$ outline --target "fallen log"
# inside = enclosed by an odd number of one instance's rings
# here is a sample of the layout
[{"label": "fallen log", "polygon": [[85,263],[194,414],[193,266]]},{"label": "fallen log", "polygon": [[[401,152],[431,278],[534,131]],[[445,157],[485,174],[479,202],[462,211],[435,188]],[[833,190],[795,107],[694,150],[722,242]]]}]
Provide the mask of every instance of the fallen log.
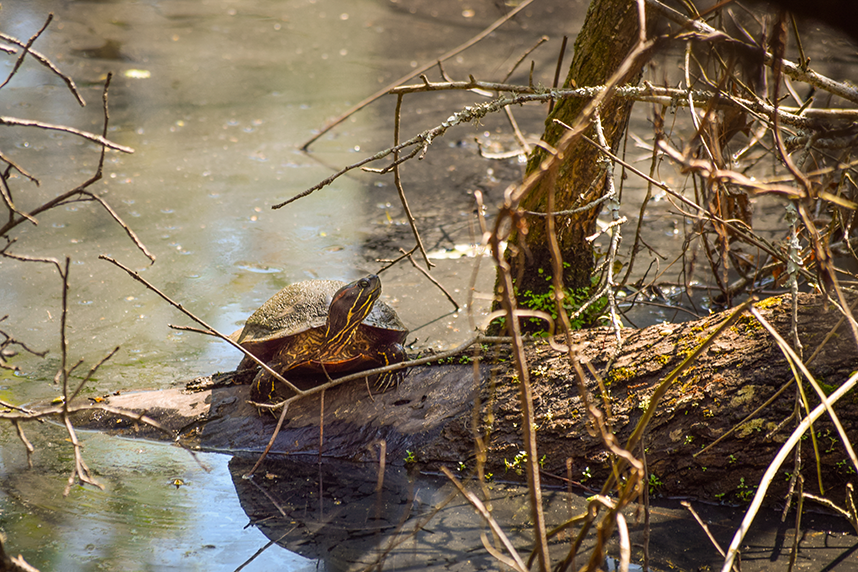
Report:
[{"label": "fallen log", "polygon": [[[473,427],[475,421],[488,440],[487,472],[514,477],[521,461],[520,413],[516,375],[508,363],[485,356],[480,365],[438,365],[413,367],[396,390],[373,395],[365,383],[348,383],[292,403],[271,453],[377,462],[383,450],[387,464],[399,465],[414,462],[431,469],[441,464],[459,468],[475,466]],[[794,377],[777,345],[754,317],[747,313],[722,333],[666,393],[647,429],[644,444],[652,492],[666,496],[683,495],[738,501],[750,498],[752,488],[797,421],[786,423],[796,407],[795,386],[789,388],[751,419],[745,419]],[[724,321],[727,312],[696,321],[622,331],[623,346],[617,354],[615,333],[605,328],[573,333],[574,348],[581,362],[589,362],[604,380],[608,395],[600,395],[595,379],[587,379],[586,386],[601,407],[608,403],[607,421],[621,444],[629,438],[659,382]],[[611,457],[590,426],[568,356],[552,349],[546,342],[529,342],[527,352],[542,466],[549,484],[565,477],[598,487],[611,468]],[[110,396],[110,406],[145,412],[175,433],[184,444],[205,450],[228,452],[260,452],[267,444],[277,420],[248,403],[248,385],[217,385],[224,375],[198,379],[194,385],[214,385],[206,390],[173,389]],[[830,335],[841,316],[823,297],[801,294],[797,327],[806,357],[817,352],[808,368],[828,394],[858,369],[858,347],[846,324]],[[855,473],[831,424],[825,419],[815,425],[825,485],[839,485],[851,478]],[[155,430],[121,417],[94,410],[77,414],[75,422],[80,427],[149,438],[164,438]],[[785,296],[758,303],[759,310],[785,339],[790,339],[790,300]],[[851,441],[858,435],[858,401],[853,391],[834,406]],[[803,466],[813,466],[813,451],[809,444],[802,449]],[[695,458],[694,454],[733,429],[729,436]],[[819,403],[812,389],[806,388],[812,407]],[[772,491],[780,493],[788,482],[782,478]],[[806,489],[816,489],[815,479],[807,478]]]}]

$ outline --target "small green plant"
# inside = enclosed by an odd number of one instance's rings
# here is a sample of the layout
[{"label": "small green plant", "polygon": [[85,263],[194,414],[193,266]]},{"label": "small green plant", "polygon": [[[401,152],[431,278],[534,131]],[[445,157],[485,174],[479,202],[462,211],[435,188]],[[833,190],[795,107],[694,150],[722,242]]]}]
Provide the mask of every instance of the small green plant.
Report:
[{"label": "small green plant", "polygon": [[592,472],[589,466],[584,469],[582,473],[583,477],[582,482],[585,482],[589,480],[593,477]]},{"label": "small green plant", "polygon": [[844,470],[851,474],[855,474],[855,469],[851,463],[847,459],[843,459],[835,464],[839,469]]},{"label": "small green plant", "polygon": [[523,474],[524,463],[525,464],[527,460],[527,453],[524,451],[519,451],[515,457],[512,462],[511,462],[504,458],[504,463],[506,470],[513,469],[519,476]]},{"label": "small green plant", "polygon": [[747,502],[754,497],[756,487],[750,488],[745,482],[745,478],[741,476],[739,485],[737,487],[736,497],[742,501]]},{"label": "small green plant", "polygon": [[416,463],[416,458],[414,452],[409,450],[406,450],[406,456],[403,461],[407,464]]},{"label": "small green plant", "polygon": [[457,465],[457,470],[460,472],[462,472],[466,470],[466,466],[464,462],[460,461]]},{"label": "small green plant", "polygon": [[728,464],[732,464],[736,462],[737,460],[737,459],[734,454],[730,454],[728,457]]},{"label": "small green plant", "polygon": [[468,355],[462,355],[458,356],[452,356],[445,358],[440,359],[435,362],[438,365],[447,365],[462,364],[464,365],[472,363],[472,357]]},{"label": "small green plant", "polygon": [[549,369],[546,365],[540,365],[530,371],[531,376],[535,378],[540,377],[547,377]]},{"label": "small green plant", "polygon": [[648,480],[649,488],[649,493],[654,494],[659,487],[663,486],[663,483],[657,475],[653,473],[651,473]]}]

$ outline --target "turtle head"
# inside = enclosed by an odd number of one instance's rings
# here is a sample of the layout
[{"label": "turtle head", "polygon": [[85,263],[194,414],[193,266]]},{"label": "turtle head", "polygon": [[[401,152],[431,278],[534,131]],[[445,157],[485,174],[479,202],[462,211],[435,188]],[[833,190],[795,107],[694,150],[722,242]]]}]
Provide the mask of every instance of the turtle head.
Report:
[{"label": "turtle head", "polygon": [[376,275],[369,275],[344,286],[334,294],[329,308],[326,327],[325,342],[328,349],[344,346],[349,340],[360,324],[369,314],[375,302],[379,297],[381,292],[381,281]]}]

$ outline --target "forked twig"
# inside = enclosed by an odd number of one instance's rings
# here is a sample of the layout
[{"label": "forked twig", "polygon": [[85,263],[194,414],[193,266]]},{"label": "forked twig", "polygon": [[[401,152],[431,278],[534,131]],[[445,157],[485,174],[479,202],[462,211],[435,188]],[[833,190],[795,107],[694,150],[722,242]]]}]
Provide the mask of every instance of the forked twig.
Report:
[{"label": "forked twig", "polygon": [[51,22],[53,18],[53,13],[50,12],[45,22],[39,30],[22,46],[22,50],[13,67],[13,68],[5,80],[0,85],[0,89],[6,86],[19,69],[25,57],[29,53],[29,49],[36,40],[45,30]]}]

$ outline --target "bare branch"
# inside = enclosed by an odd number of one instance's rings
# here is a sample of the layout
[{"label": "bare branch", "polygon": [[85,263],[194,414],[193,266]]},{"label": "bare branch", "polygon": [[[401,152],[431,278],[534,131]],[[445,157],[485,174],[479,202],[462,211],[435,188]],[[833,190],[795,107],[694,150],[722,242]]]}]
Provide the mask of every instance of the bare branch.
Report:
[{"label": "bare branch", "polygon": [[4,81],[0,85],[0,89],[6,86],[11,79],[17,72],[30,48],[35,41],[44,31],[53,19],[53,13],[49,13],[48,17],[42,27],[30,38],[26,44],[22,46],[23,49],[16,61],[10,73]]},{"label": "bare branch", "polygon": [[299,389],[281,375],[259,359],[231,338],[222,334],[213,328],[189,311],[184,308],[181,304],[174,301],[153,285],[147,281],[138,273],[130,269],[109,256],[102,254],[99,259],[105,260],[113,264],[123,270],[130,276],[145,286],[171,305],[191,319],[205,328],[209,334],[214,336],[228,343],[252,359],[258,364],[267,372],[283,383],[298,395],[303,395],[308,393]]},{"label": "bare branch", "polygon": [[[63,73],[44,55],[32,49],[28,49],[29,54],[63,80],[82,108],[86,105],[85,101],[79,92],[73,80],[67,75]],[[22,47],[26,45],[16,38],[0,32],[0,40]],[[14,49],[4,48],[1,49],[9,53],[17,53]]]},{"label": "bare branch", "polygon": [[70,133],[111,149],[131,154],[134,153],[134,149],[108,140],[102,136],[65,126],[52,124],[34,120],[21,119],[5,116],[0,116],[0,125],[11,126],[36,127],[37,128]]}]

